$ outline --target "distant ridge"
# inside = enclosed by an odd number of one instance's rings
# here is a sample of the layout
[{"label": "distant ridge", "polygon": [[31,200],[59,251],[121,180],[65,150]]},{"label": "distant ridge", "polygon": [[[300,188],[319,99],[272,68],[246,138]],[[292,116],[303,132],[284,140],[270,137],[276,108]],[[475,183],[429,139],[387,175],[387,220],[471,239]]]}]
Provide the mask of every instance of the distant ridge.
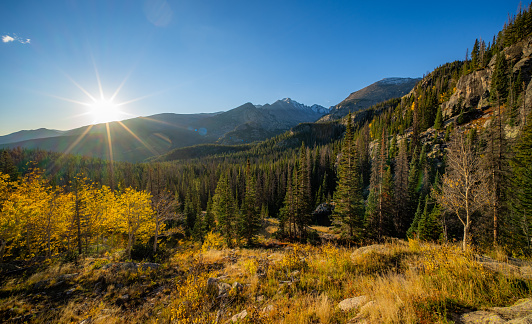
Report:
[{"label": "distant ridge", "polygon": [[[152,157],[161,155],[175,149],[201,144],[221,144],[230,145],[256,142],[278,135],[301,123],[316,121],[330,110],[318,105],[307,106],[289,98],[284,98],[273,103],[259,106],[248,103],[224,112],[213,113],[183,114],[166,113],[109,123],[112,141],[113,160],[118,161],[140,162]],[[43,129],[19,132],[0,137],[0,147],[20,147],[46,150],[111,159],[109,155],[111,150],[107,143],[107,127],[103,123],[65,131],[59,131]]]},{"label": "distant ridge", "polygon": [[331,109],[331,113],[323,117],[321,121],[335,120],[343,117],[347,115],[349,111],[353,112],[371,107],[371,106],[390,99],[403,96],[409,93],[422,78],[408,78],[392,77],[383,79],[352,93],[345,99]]},{"label": "distant ridge", "polygon": [[52,129],[40,128],[35,130],[22,130],[17,132],[2,136],[0,136],[0,144],[10,143],[36,139],[43,138],[54,137],[62,135],[66,132],[62,131]]}]

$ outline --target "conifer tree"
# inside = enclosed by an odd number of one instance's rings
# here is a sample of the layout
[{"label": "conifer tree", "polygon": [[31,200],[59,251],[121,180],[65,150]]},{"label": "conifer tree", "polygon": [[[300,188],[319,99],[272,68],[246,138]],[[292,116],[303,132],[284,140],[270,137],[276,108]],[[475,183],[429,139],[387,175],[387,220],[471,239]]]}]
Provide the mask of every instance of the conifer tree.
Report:
[{"label": "conifer tree", "polygon": [[426,199],[425,198],[420,196],[418,200],[417,208],[412,222],[407,232],[407,237],[410,238],[418,238],[418,232],[419,222],[422,216]]},{"label": "conifer tree", "polygon": [[429,196],[425,200],[425,204],[423,212],[419,220],[418,224],[417,233],[420,240],[429,241],[434,241],[438,240],[441,234],[441,226],[439,222],[440,211],[439,206],[434,206]]},{"label": "conifer tree", "polygon": [[247,245],[252,244],[261,226],[261,220],[259,212],[256,205],[256,193],[255,189],[256,183],[255,179],[251,171],[250,161],[248,158],[246,168],[246,174],[245,195],[241,210],[241,216],[239,224],[239,228],[240,236],[246,240]]},{"label": "conifer tree", "polygon": [[434,129],[438,130],[438,131],[443,129],[443,118],[441,108],[439,105],[437,110],[436,117],[436,118],[434,122]]},{"label": "conifer tree", "polygon": [[484,153],[484,162],[483,166],[489,175],[488,185],[490,193],[491,212],[493,221],[493,244],[497,245],[499,243],[500,229],[500,225],[506,223],[505,217],[508,210],[506,202],[506,191],[509,186],[509,159],[508,144],[506,138],[502,121],[500,105],[497,110],[497,114],[492,117],[491,122],[486,131],[487,138],[486,139],[487,144]]},{"label": "conifer tree", "polygon": [[283,206],[280,211],[280,220],[279,229],[282,235],[286,235],[292,239],[296,234],[295,226],[296,210],[296,199],[294,189],[294,184],[297,180],[297,174],[294,169],[293,173],[289,168],[287,179],[286,192],[283,204]]},{"label": "conifer tree", "polygon": [[225,171],[220,177],[213,198],[213,212],[218,222],[220,231],[225,240],[226,244],[229,246],[233,246],[233,239],[236,233],[235,226],[236,217],[235,212],[236,210],[235,205],[236,205],[232,191],[229,185],[229,180],[228,175]]},{"label": "conifer tree", "polygon": [[408,178],[409,174],[407,150],[407,143],[405,138],[399,145],[399,151],[395,161],[394,195],[395,205],[395,213],[394,217],[395,231],[399,237],[404,237],[412,219],[410,215],[409,205],[408,184]]},{"label": "conifer tree", "polygon": [[490,92],[491,100],[495,102],[499,99],[503,101],[507,97],[508,91],[508,77],[507,73],[508,69],[505,54],[499,51],[496,55],[496,59],[494,71],[491,78]]},{"label": "conifer tree", "polygon": [[374,159],[372,165],[372,171],[370,187],[370,194],[368,198],[368,205],[366,211],[366,227],[369,234],[374,237],[380,240],[386,235],[390,235],[391,231],[392,215],[391,209],[393,205],[393,186],[391,173],[391,169],[387,167],[387,161],[386,134],[384,129],[383,129],[379,147],[377,151],[377,155]]},{"label": "conifer tree", "polygon": [[9,175],[11,181],[16,181],[18,177],[18,174],[17,169],[10,154],[9,154],[7,150],[2,150],[2,153],[0,157],[0,172],[4,174]]},{"label": "conifer tree", "polygon": [[208,233],[216,228],[216,223],[215,216],[213,212],[213,201],[211,196],[209,195],[207,203],[207,206],[205,215],[203,223],[203,233]]},{"label": "conifer tree", "polygon": [[298,164],[297,162],[296,169],[297,175],[294,189],[295,201],[295,219],[299,238],[302,239],[306,236],[307,227],[310,223],[312,206],[311,205],[311,199],[310,176],[309,172],[310,170],[308,155],[307,150],[303,142],[300,150]]},{"label": "conifer tree", "polygon": [[528,122],[522,130],[518,143],[514,146],[514,156],[511,160],[511,165],[513,173],[512,182],[513,185],[512,190],[512,205],[515,212],[521,220],[521,231],[525,237],[529,248],[530,247],[532,224],[532,123]]},{"label": "conifer tree", "polygon": [[476,39],[471,53],[471,64],[473,69],[477,68],[479,59],[480,45],[478,39]]},{"label": "conifer tree", "polygon": [[342,229],[343,234],[352,240],[361,238],[363,219],[364,206],[362,193],[361,180],[362,180],[359,172],[358,155],[355,149],[353,134],[351,114],[349,114],[348,119],[347,126],[342,146],[342,150],[338,167],[338,176],[339,182],[334,196],[334,200],[336,204],[333,214],[334,224]]}]

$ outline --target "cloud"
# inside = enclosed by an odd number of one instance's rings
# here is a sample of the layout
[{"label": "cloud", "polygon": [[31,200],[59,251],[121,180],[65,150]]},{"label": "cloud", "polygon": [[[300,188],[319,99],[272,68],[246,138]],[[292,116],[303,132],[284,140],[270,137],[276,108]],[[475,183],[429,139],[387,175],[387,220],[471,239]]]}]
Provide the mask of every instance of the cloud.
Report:
[{"label": "cloud", "polygon": [[5,43],[11,42],[15,40],[14,38],[8,35],[3,35],[2,37],[2,41]]},{"label": "cloud", "polygon": [[7,35],[3,35],[1,36],[2,40],[3,43],[7,43],[11,42],[16,41],[22,44],[30,44],[31,40],[32,39],[26,38],[22,38],[18,36],[15,34],[12,35],[14,36]]}]

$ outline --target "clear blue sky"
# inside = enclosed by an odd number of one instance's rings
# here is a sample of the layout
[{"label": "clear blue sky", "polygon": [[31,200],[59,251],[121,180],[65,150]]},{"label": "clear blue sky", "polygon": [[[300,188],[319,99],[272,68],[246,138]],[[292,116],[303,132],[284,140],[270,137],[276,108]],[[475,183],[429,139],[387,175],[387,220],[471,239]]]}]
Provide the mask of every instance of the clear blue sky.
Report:
[{"label": "clear blue sky", "polygon": [[316,103],[327,107],[338,103],[351,93],[385,77],[419,77],[446,62],[464,58],[467,47],[471,49],[475,39],[481,37],[488,42],[500,30],[510,14],[515,14],[519,4],[518,0],[486,1],[279,1],[169,0],[79,1],[3,0],[0,4],[0,136],[23,129],[49,128],[65,130],[91,123],[88,107],[72,101],[89,102],[89,98],[80,88],[99,98],[97,70],[105,97],[110,98],[118,87],[124,83],[114,102],[124,102],[141,99],[122,106],[122,110],[138,117],[166,112],[183,113],[210,112],[228,110],[246,102],[263,104],[287,97],[308,105]]}]

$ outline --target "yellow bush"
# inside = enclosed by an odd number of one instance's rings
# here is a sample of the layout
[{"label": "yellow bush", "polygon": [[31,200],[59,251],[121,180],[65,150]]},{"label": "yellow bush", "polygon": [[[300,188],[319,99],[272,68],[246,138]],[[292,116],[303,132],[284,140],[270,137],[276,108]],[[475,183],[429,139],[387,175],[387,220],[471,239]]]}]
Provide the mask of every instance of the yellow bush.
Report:
[{"label": "yellow bush", "polygon": [[205,252],[209,250],[210,249],[215,249],[220,250],[225,246],[223,237],[218,233],[212,232],[212,231],[206,234],[205,240],[202,246],[202,251]]}]

